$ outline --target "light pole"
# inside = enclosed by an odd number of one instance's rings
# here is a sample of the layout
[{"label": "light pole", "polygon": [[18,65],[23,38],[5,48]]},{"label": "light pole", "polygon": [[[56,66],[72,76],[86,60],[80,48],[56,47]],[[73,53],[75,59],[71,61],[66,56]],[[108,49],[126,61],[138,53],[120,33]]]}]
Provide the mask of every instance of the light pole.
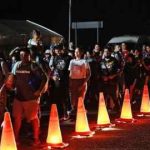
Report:
[{"label": "light pole", "polygon": [[69,45],[71,41],[71,8],[72,0],[69,0],[69,24],[68,37],[68,47],[69,49]]}]

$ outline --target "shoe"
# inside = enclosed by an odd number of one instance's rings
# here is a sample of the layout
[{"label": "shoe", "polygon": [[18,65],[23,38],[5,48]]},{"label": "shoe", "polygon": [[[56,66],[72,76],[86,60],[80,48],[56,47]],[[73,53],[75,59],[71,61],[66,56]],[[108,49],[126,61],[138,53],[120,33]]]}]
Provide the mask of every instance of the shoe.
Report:
[{"label": "shoe", "polygon": [[22,146],[21,145],[20,141],[16,141],[17,148],[18,147]]},{"label": "shoe", "polygon": [[71,110],[68,110],[67,113],[69,116],[71,114]]},{"label": "shoe", "polygon": [[58,120],[60,121],[64,121],[64,117],[62,117]]},{"label": "shoe", "polygon": [[70,115],[65,115],[65,116],[60,118],[59,121],[66,121],[70,119]]},{"label": "shoe", "polygon": [[70,114],[69,116],[68,114],[64,116],[64,121],[66,121],[70,119]]},{"label": "shoe", "polygon": [[132,103],[132,104],[136,104],[136,103],[135,99]]}]

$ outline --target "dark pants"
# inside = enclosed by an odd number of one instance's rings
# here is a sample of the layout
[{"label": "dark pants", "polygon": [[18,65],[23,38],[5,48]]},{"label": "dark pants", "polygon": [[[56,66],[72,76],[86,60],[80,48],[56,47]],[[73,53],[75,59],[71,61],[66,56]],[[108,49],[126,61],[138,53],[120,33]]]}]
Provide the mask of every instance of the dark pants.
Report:
[{"label": "dark pants", "polygon": [[85,96],[87,89],[87,83],[85,83],[85,79],[70,79],[70,89],[71,103],[72,103],[73,109],[77,109],[78,99],[80,97],[82,97],[84,101],[85,97]]},{"label": "dark pants", "polygon": [[108,83],[103,82],[102,85],[102,91],[104,94],[104,95],[108,109],[110,106],[110,99],[112,99],[115,106],[114,107],[115,110],[119,111],[120,109],[120,105],[118,101],[117,92],[117,85],[118,87],[117,83],[113,82],[115,83],[111,83],[107,82]]},{"label": "dark pants", "polygon": [[57,104],[58,111],[60,119],[61,117],[65,117],[64,116],[67,112],[67,111],[69,104],[69,90],[68,83],[64,82],[65,81],[57,80],[59,81],[54,81],[53,86],[51,90],[52,90],[51,93],[52,91],[51,100],[51,104],[53,103]]},{"label": "dark pants", "polygon": [[7,98],[6,91],[5,87],[3,88],[1,88],[0,97],[0,125],[2,123],[5,111],[6,104]]}]

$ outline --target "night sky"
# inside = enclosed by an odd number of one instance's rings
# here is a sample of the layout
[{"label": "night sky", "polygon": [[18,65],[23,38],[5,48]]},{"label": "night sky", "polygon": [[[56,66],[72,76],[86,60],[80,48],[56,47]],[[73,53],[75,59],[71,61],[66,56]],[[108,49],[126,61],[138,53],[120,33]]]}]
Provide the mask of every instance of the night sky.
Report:
[{"label": "night sky", "polygon": [[[113,36],[125,34],[145,34],[150,35],[150,4],[149,0],[72,0],[72,22],[81,21],[97,21],[104,20],[104,28],[100,30],[100,42],[105,43]],[[43,1],[35,0],[31,1],[21,0],[3,0],[0,6],[0,19],[28,19],[34,21],[51,29],[63,35],[67,40],[68,36],[68,12],[69,0],[54,0],[46,1],[48,0]],[[80,34],[79,40],[88,41],[85,43],[91,42],[95,42],[96,38],[95,36],[96,32],[92,30],[86,31],[88,30],[83,30]],[[74,37],[74,32],[72,29],[72,35],[71,39],[75,38]],[[94,37],[89,41],[89,38],[84,37]]]}]

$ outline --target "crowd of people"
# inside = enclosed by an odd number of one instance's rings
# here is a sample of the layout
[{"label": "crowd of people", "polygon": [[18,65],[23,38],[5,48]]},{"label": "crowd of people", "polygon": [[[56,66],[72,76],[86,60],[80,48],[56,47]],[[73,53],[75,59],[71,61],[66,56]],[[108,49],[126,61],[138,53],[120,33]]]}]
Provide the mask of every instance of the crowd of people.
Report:
[{"label": "crowd of people", "polygon": [[[37,29],[32,32],[32,38],[28,40],[27,47],[17,47],[9,54],[10,60],[6,61],[2,51],[0,53],[0,107],[0,113],[3,114],[6,110],[7,103],[11,103],[7,100],[10,93],[13,93],[12,110],[13,123],[16,141],[19,141],[19,134],[23,119],[32,124],[33,132],[34,144],[39,144],[40,122],[39,116],[41,101],[46,101],[46,105],[50,108],[51,104],[56,103],[58,108],[59,117],[60,121],[64,121],[70,118],[76,114],[78,98],[82,97],[86,106],[90,105],[93,101],[98,104],[99,92],[103,92],[105,99],[107,108],[109,112],[114,112],[119,113],[122,105],[125,89],[128,88],[130,93],[131,103],[134,105],[140,105],[144,83],[149,85],[150,63],[150,45],[144,45],[139,49],[129,49],[127,43],[116,44],[113,46],[105,46],[103,49],[97,42],[93,47],[93,49],[85,51],[82,47],[77,47],[69,51],[62,43],[54,45],[51,45],[49,49],[44,49],[40,33]],[[1,116],[0,121],[3,119]]]}]

